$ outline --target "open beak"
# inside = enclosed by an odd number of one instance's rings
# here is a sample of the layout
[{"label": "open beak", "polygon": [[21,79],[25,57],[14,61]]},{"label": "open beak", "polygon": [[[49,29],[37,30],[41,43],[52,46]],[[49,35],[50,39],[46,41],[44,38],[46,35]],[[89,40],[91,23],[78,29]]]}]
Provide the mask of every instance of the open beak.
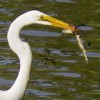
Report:
[{"label": "open beak", "polygon": [[73,25],[71,25],[62,21],[59,20],[47,15],[43,15],[42,18],[43,20],[48,21],[50,22],[52,26],[59,27],[64,29],[71,30],[73,32],[77,31],[75,26]]}]

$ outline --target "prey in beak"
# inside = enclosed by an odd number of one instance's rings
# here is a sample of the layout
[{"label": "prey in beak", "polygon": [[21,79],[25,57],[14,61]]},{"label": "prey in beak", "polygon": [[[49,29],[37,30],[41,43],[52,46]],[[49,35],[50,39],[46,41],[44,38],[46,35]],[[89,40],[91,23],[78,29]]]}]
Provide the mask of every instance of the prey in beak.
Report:
[{"label": "prey in beak", "polygon": [[88,63],[88,59],[86,53],[86,51],[82,43],[82,38],[80,38],[81,36],[82,31],[77,27],[82,26],[82,25],[77,26],[71,25],[62,21],[59,20],[47,15],[42,15],[41,18],[42,20],[47,21],[50,23],[51,23],[52,26],[58,27],[64,29],[62,32],[68,34],[68,33],[73,34],[75,35],[77,43],[78,43],[78,45],[82,52],[85,58],[86,63]]},{"label": "prey in beak", "polygon": [[46,15],[42,15],[41,18],[42,20],[50,22],[52,26],[58,27],[63,29],[70,30],[71,33],[73,33],[80,30],[77,28],[75,27],[77,26],[71,25],[69,24],[59,20],[50,16]]}]

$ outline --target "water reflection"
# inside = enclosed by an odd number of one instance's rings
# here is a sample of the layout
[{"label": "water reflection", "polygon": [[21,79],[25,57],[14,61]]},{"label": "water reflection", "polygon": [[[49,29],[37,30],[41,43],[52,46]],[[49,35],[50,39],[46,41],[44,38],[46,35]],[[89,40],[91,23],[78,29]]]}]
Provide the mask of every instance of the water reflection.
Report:
[{"label": "water reflection", "polygon": [[[90,57],[100,58],[100,53],[98,52],[87,52],[87,56]],[[83,56],[83,54],[80,54],[80,56]]]},{"label": "water reflection", "polygon": [[8,58],[4,56],[0,56],[0,65],[6,65],[11,64],[18,63],[17,59],[13,58]]},{"label": "water reflection", "polygon": [[41,97],[45,97],[57,95],[56,93],[51,93],[43,91],[37,90],[27,89],[26,94],[30,94],[33,95],[31,94]]},{"label": "water reflection", "polygon": [[85,31],[90,30],[94,30],[94,28],[89,26],[81,26],[78,28]]},{"label": "water reflection", "polygon": [[68,88],[68,91],[73,92],[77,91],[76,90],[75,88]]},{"label": "water reflection", "polygon": [[76,60],[62,60],[62,62],[72,63],[76,63],[78,61]]},{"label": "water reflection", "polygon": [[7,11],[8,10],[4,8],[0,8],[0,13]]},{"label": "water reflection", "polygon": [[[31,76],[29,84],[25,96],[27,96],[28,97],[22,100],[33,100],[34,96],[36,96],[36,100],[45,100],[41,97],[43,97],[47,100],[49,99],[52,100],[66,100],[67,97],[68,99],[69,100],[81,100],[79,99],[86,100],[99,100],[100,98],[100,86],[99,77],[100,72],[99,70],[100,62],[99,41],[100,43],[99,34],[99,20],[98,12],[96,12],[99,8],[99,2],[95,1],[94,2],[90,1],[84,2],[86,1],[78,0],[28,0],[12,0],[14,1],[8,0],[0,0],[0,76],[3,78],[0,78],[0,87],[4,89],[9,86],[10,87],[13,83],[14,81],[10,79],[15,79],[18,73],[19,69],[19,61],[14,54],[12,58],[12,53],[9,48],[8,45],[6,36],[7,32],[12,20],[13,20],[19,15],[27,11],[36,9],[44,12],[52,16],[58,17],[58,18],[63,20],[64,21],[77,25],[83,23],[84,23],[88,26],[82,26],[79,28],[87,33],[84,36],[86,40],[86,41],[90,41],[94,43],[95,46],[91,46],[91,48],[87,48],[87,56],[91,59],[88,65],[85,64],[81,61],[78,60],[82,58],[78,56],[83,56],[81,52],[72,52],[76,46],[72,47],[70,51],[64,52],[61,50],[65,48],[70,45],[69,43],[66,47],[62,45],[63,44],[65,44],[65,40],[58,31],[60,30],[56,29],[50,29],[50,31],[41,31],[41,27],[36,26],[36,30],[32,30],[33,27],[30,26],[21,31],[22,34],[29,39],[30,46],[32,49],[34,60],[33,58],[33,63],[31,71]],[[45,67],[43,58],[40,58],[39,54],[47,55],[46,51],[45,53],[45,48],[49,48],[50,49],[50,53],[54,58],[55,56],[57,64],[53,65],[50,61]],[[71,42],[76,43],[76,39],[68,35],[67,39]],[[50,39],[53,40],[58,40],[54,42],[51,43]],[[61,45],[56,42],[62,42]],[[18,66],[18,68],[15,67],[16,63]],[[45,26],[43,26],[44,28],[45,30]],[[55,47],[55,43],[57,47]],[[48,44],[53,44],[51,45]],[[4,73],[9,73],[7,74]],[[87,76],[85,77],[82,76]]]},{"label": "water reflection", "polygon": [[[7,42],[7,38],[0,38],[0,42]],[[2,46],[2,48],[3,48],[3,47]]]},{"label": "water reflection", "polygon": [[51,82],[47,80],[39,79],[37,80],[35,80],[36,85],[46,87],[50,87],[54,85],[54,82]]},{"label": "water reflection", "polygon": [[57,2],[68,3],[74,3],[76,1],[72,0],[47,0],[50,2]]},{"label": "water reflection", "polygon": [[58,49],[55,49],[51,51],[51,53],[60,55],[61,56],[71,56],[72,53],[67,52],[69,53],[64,52],[60,52],[62,51]]},{"label": "water reflection", "polygon": [[12,23],[11,22],[7,21],[0,21],[0,26],[8,26]]},{"label": "water reflection", "polygon": [[0,65],[3,65],[12,64],[16,61],[14,60],[7,60],[9,59],[4,60],[6,59],[2,60],[0,58]]},{"label": "water reflection", "polygon": [[[71,52],[63,52],[59,49],[53,49],[49,48],[51,54],[56,54],[62,56],[70,56],[74,54]],[[45,52],[45,48],[32,48],[32,50],[33,50],[40,53],[45,53],[44,50]]]},{"label": "water reflection", "polygon": [[29,30],[22,30],[21,33],[25,35],[34,36],[60,36],[62,34],[59,33],[46,31],[41,31]]},{"label": "water reflection", "polygon": [[67,77],[80,78],[81,76],[81,75],[77,73],[67,72],[60,72],[56,73],[49,73],[52,75],[62,76]]},{"label": "water reflection", "polygon": [[0,85],[11,85],[15,82],[14,81],[1,78],[0,79]]}]

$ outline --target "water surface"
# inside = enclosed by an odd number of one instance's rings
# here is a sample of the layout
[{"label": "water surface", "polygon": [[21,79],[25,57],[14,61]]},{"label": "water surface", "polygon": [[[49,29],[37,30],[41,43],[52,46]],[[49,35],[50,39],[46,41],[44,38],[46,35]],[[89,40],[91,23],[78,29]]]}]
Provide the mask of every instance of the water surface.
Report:
[{"label": "water surface", "polygon": [[[32,51],[33,57],[32,67],[30,75],[30,80],[26,91],[24,96],[22,100],[78,100],[100,100],[100,22],[100,1],[98,0],[42,0],[12,0],[14,1],[8,0],[0,0],[0,89],[4,90],[9,89],[14,82],[16,78],[19,71],[19,63],[20,63],[17,57],[11,50],[7,42],[7,37],[6,37],[8,29],[11,23],[16,17],[25,12],[31,10],[39,10],[45,13],[64,21],[77,26],[81,24],[85,24],[85,26],[81,26],[80,29],[86,34],[82,34],[82,37],[84,41],[84,45],[87,51],[87,55],[89,60],[89,64],[85,63],[83,55],[77,45],[74,35],[65,35],[61,33],[62,29],[55,28],[50,26],[36,25],[32,25],[24,27],[21,31],[21,36],[22,40],[29,43]],[[90,42],[90,45],[87,44]]]}]

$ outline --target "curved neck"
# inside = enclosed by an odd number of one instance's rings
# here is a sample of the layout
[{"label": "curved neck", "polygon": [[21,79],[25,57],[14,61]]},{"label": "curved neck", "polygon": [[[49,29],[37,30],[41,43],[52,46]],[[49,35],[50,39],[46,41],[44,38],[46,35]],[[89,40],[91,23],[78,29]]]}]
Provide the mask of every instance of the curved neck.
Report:
[{"label": "curved neck", "polygon": [[15,83],[13,85],[7,92],[8,96],[13,98],[13,96],[17,98],[18,98],[18,100],[21,98],[22,98],[23,95],[25,91],[29,78],[30,68],[31,68],[32,56],[30,48],[28,44],[22,41],[21,40],[19,36],[20,31],[21,29],[24,25],[24,23],[20,21],[24,20],[21,18],[19,18],[17,19],[12,23],[8,32],[8,35],[7,36],[9,45],[13,52],[15,52],[18,57],[19,57],[20,61],[20,70],[16,80],[15,79]]}]

